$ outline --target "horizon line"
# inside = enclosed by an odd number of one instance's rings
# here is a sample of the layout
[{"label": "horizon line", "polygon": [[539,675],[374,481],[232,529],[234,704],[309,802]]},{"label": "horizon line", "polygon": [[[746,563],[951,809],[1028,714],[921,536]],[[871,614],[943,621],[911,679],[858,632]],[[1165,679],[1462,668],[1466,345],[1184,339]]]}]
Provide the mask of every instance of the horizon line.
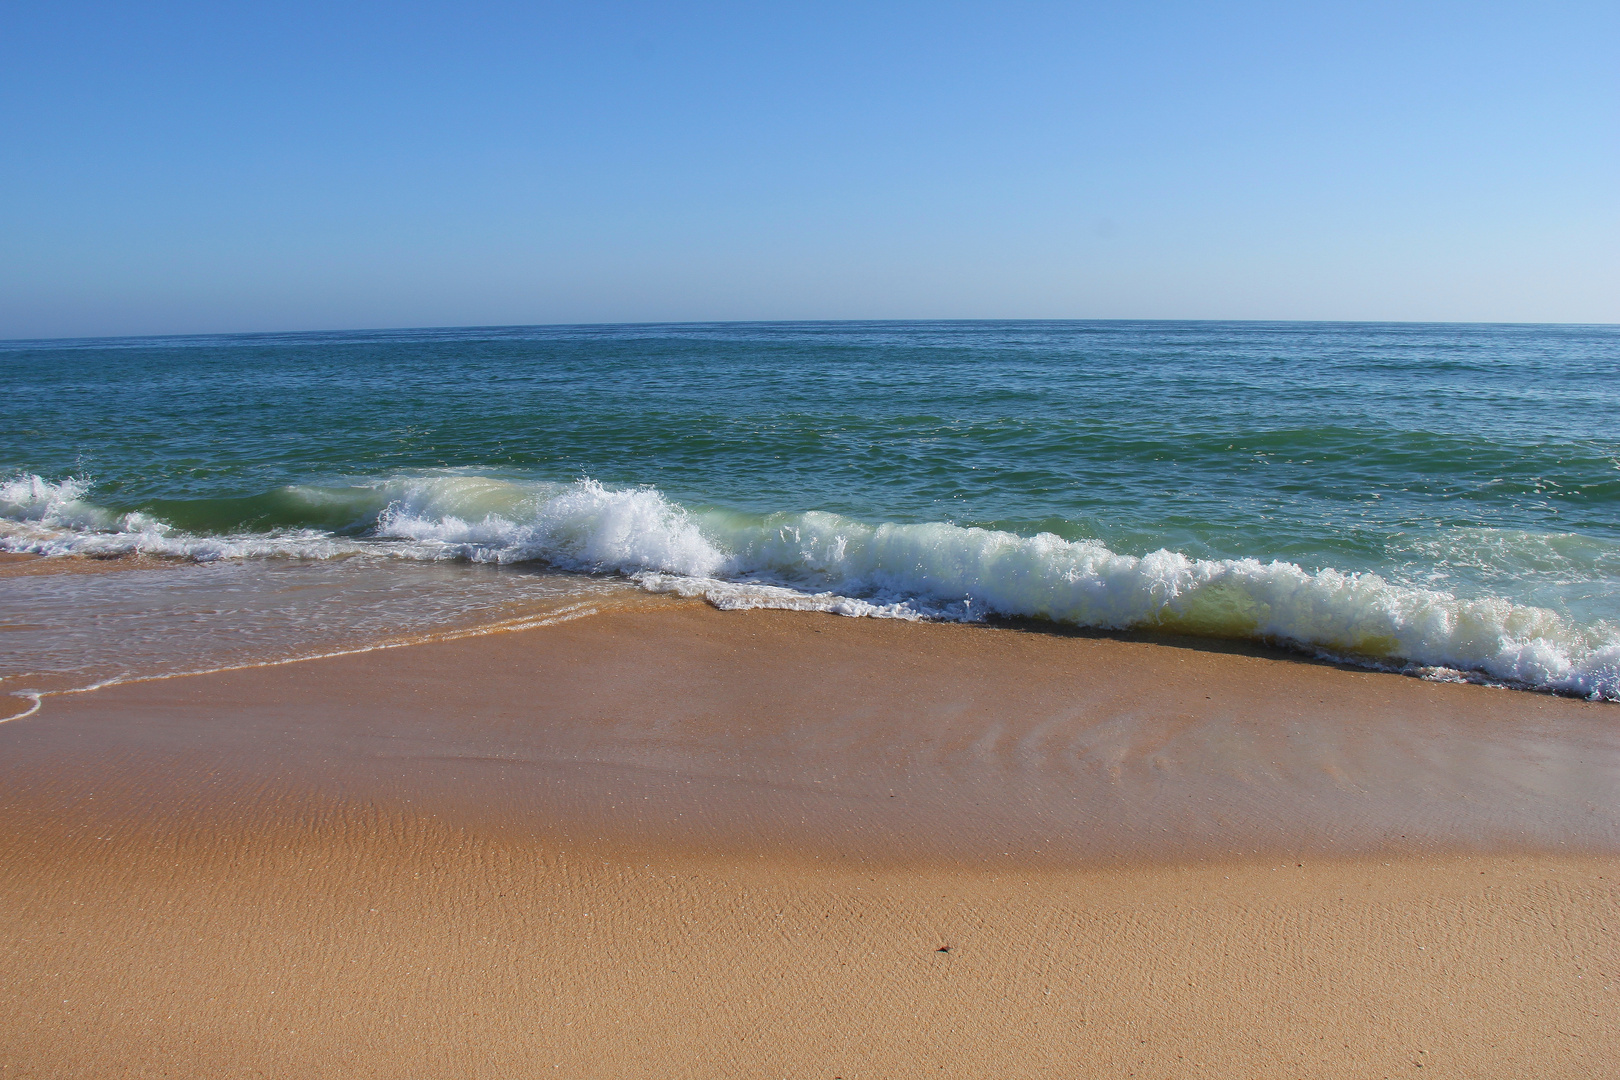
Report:
[{"label": "horizon line", "polygon": [[0,346],[172,340],[177,339],[290,337],[303,335],[382,334],[532,330],[566,330],[692,327],[889,325],[1086,324],[1208,324],[1266,326],[1346,326],[1584,328],[1620,327],[1620,322],[1545,322],[1502,320],[1328,319],[1185,318],[867,318],[863,319],[733,319],[435,325],[420,326],[315,328],[291,330],[249,330],[0,338]]}]

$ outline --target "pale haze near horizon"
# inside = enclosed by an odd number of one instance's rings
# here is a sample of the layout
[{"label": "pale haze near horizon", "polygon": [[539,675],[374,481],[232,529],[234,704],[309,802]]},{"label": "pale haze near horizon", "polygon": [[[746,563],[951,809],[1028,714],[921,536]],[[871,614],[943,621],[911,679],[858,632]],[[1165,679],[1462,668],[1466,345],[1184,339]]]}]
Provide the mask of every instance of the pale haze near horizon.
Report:
[{"label": "pale haze near horizon", "polygon": [[1613,4],[1225,5],[797,5],[761,11],[742,5],[371,5],[119,6],[10,4],[0,42],[0,338],[416,326],[779,319],[1152,318],[1620,322],[1620,8]]}]

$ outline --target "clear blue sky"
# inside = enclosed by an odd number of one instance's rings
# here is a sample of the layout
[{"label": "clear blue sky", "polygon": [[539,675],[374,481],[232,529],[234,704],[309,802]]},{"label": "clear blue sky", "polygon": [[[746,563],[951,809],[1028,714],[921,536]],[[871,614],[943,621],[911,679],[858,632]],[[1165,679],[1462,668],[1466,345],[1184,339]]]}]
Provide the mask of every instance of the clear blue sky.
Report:
[{"label": "clear blue sky", "polygon": [[797,318],[1268,318],[1620,322],[1620,3],[671,4],[94,4],[0,3],[0,337],[508,323]]}]

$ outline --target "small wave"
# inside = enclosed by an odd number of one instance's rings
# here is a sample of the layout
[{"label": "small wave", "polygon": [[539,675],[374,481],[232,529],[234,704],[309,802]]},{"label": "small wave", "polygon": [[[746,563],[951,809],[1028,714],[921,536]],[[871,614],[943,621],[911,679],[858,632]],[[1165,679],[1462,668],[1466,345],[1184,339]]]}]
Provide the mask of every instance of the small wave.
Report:
[{"label": "small wave", "polygon": [[[477,491],[478,498],[469,498],[468,481],[460,477],[410,483],[378,518],[376,535],[430,545],[445,554],[480,562],[542,561],[565,569],[630,573],[657,570],[698,577],[712,576],[725,570],[728,556],[706,536],[690,513],[652,489],[611,490],[589,479],[561,488],[549,487],[526,497],[514,497],[517,485]],[[507,513],[488,510],[478,520],[451,509],[447,504],[487,505],[498,500]]]},{"label": "small wave", "polygon": [[[767,609],[823,612],[851,617],[867,617],[919,621],[951,617],[950,613],[909,601],[878,603],[830,592],[810,592],[757,582],[739,582],[647,572],[632,575],[634,580],[648,591],[704,599],[720,610],[752,610]],[[966,611],[964,607],[959,616],[965,619]]]},{"label": "small wave", "polygon": [[13,477],[0,483],[0,517],[19,524],[33,523],[46,527],[93,530],[119,529],[121,518],[83,500],[90,486],[89,481],[81,478],[69,478],[55,483],[30,474]]},{"label": "small wave", "polygon": [[21,476],[0,486],[1,548],[50,554],[139,552],[199,559],[280,556],[322,558],[354,554],[486,562],[541,562],[564,569],[627,574],[651,590],[701,596],[721,608],[790,608],[868,617],[975,620],[991,616],[1031,617],[1098,629],[1145,629],[1272,642],[1378,665],[1419,668],[1435,674],[1471,672],[1516,685],[1620,701],[1620,629],[1609,624],[1583,625],[1546,608],[1393,583],[1380,576],[1249,559],[1196,559],[1167,549],[1133,557],[1100,543],[936,523],[875,525],[821,512],[752,517],[718,512],[693,513],[651,488],[612,489],[589,479],[570,484],[523,484],[478,476],[446,475],[397,479],[339,489],[283,488],[279,497],[372,516],[366,535],[350,539],[312,528],[207,537],[181,532],[143,513],[114,514],[86,502],[87,484]]}]

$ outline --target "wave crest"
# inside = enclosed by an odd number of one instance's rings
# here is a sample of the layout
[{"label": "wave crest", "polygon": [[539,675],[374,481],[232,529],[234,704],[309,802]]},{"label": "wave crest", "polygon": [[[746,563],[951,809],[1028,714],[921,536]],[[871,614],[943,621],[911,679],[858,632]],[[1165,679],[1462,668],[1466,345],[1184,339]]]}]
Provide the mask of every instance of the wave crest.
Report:
[{"label": "wave crest", "polygon": [[[378,516],[376,535],[434,545],[448,555],[483,562],[541,561],[570,570],[631,573],[651,569],[704,578],[720,572],[727,559],[704,535],[689,513],[651,488],[612,491],[594,480],[583,480],[562,490],[517,502],[511,509],[522,515],[519,520],[491,511],[476,521],[443,512],[447,486],[430,483],[415,486]],[[450,487],[451,498],[465,496],[464,489]]]}]

